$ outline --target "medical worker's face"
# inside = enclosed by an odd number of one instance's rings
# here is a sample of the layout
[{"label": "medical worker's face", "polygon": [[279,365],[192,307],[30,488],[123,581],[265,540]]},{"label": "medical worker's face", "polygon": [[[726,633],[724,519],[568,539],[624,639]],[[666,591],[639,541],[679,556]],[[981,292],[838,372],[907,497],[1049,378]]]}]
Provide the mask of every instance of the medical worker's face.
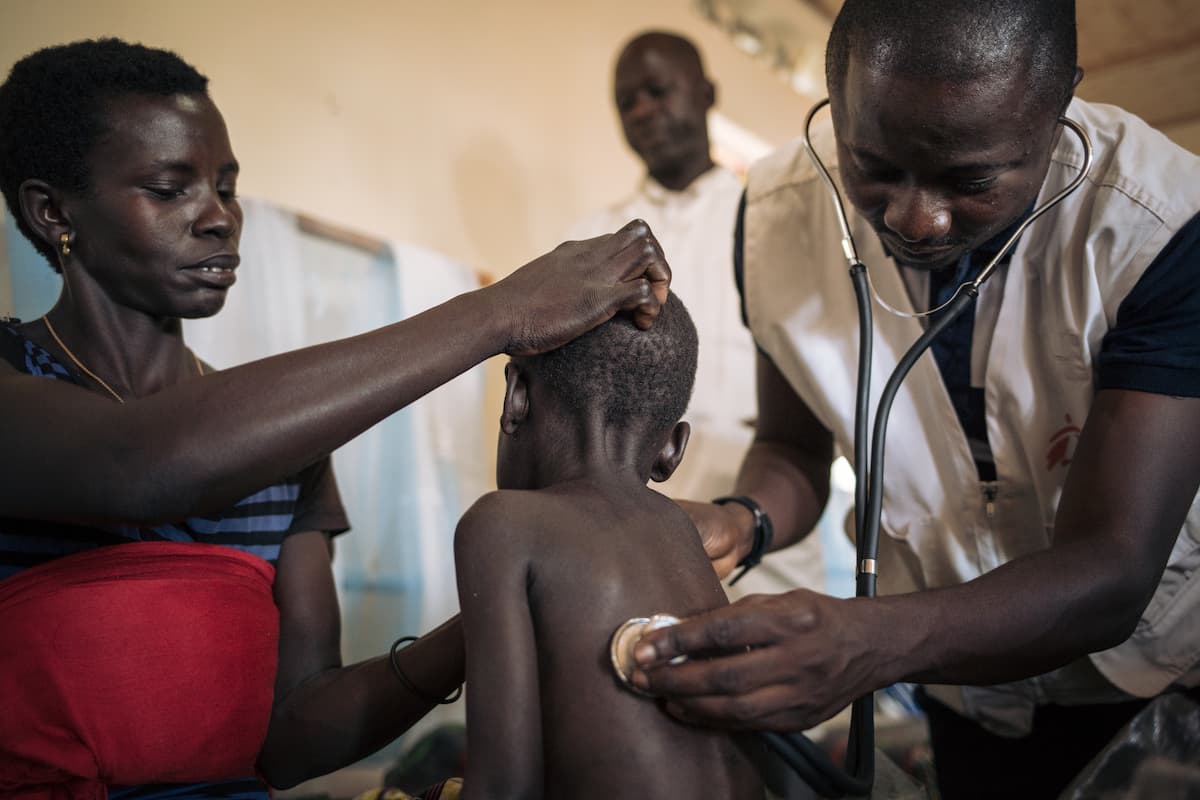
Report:
[{"label": "medical worker's face", "polygon": [[888,73],[851,58],[843,84],[833,91],[832,103],[840,172],[849,201],[872,225],[888,250],[898,262],[914,268],[935,269],[954,265],[960,257],[1005,229],[1030,206],[1036,197],[1047,170],[1057,128],[1057,111],[1032,104],[1024,70],[962,81]]},{"label": "medical worker's face", "polygon": [[645,163],[650,174],[656,177],[693,172],[709,163],[709,141],[707,131],[707,112],[713,104],[714,88],[696,68],[668,47],[651,44],[633,44],[619,59],[614,82],[614,99],[628,144]]}]

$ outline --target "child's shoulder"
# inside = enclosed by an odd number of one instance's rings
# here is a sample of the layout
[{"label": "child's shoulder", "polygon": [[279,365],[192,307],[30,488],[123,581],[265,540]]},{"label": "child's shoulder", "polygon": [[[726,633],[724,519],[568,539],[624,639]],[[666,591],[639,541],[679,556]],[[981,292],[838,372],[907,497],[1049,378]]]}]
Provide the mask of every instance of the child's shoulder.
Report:
[{"label": "child's shoulder", "polygon": [[539,505],[538,492],[517,490],[494,490],[480,496],[467,510],[460,519],[458,526],[459,530],[481,526],[496,527],[504,524],[510,519],[519,519],[524,516],[529,505]]},{"label": "child's shoulder", "polygon": [[456,542],[462,544],[484,539],[498,546],[510,546],[537,534],[546,523],[547,513],[553,503],[543,492],[520,490],[496,490],[483,495],[466,511],[459,521],[455,533]]},{"label": "child's shoulder", "polygon": [[575,540],[593,535],[599,520],[612,511],[602,499],[598,501],[595,494],[557,486],[532,490],[496,490],[482,496],[461,516],[455,532],[456,546],[490,550],[498,548],[543,550],[570,547]]}]

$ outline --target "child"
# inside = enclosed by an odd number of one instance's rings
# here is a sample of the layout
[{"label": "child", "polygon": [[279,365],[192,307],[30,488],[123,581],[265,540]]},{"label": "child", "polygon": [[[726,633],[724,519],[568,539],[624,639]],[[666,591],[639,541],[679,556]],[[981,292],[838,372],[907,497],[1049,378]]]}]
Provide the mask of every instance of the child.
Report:
[{"label": "child", "polygon": [[678,465],[688,438],[689,424],[678,421],[688,403],[696,365],[697,333],[682,303],[672,294],[652,331],[639,331],[628,319],[614,319],[555,352],[513,359],[507,366],[497,470],[498,491],[482,497],[460,520],[454,544],[467,655],[468,753],[463,798],[611,797],[761,799],[764,791],[743,743],[724,732],[687,726],[667,716],[653,701],[621,687],[610,664],[609,638],[626,619],[662,612],[684,617],[728,602],[688,517],[670,500],[645,486],[648,478],[664,481]]}]

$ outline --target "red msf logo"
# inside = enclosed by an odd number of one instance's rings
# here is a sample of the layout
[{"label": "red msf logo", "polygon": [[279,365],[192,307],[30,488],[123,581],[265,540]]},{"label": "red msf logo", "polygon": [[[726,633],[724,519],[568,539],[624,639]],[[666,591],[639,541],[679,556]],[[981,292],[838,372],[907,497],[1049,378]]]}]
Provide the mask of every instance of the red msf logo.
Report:
[{"label": "red msf logo", "polygon": [[1070,464],[1081,428],[1073,424],[1069,414],[1064,416],[1066,425],[1051,435],[1049,439],[1049,444],[1046,455],[1047,471],[1051,471],[1058,466],[1066,466]]}]

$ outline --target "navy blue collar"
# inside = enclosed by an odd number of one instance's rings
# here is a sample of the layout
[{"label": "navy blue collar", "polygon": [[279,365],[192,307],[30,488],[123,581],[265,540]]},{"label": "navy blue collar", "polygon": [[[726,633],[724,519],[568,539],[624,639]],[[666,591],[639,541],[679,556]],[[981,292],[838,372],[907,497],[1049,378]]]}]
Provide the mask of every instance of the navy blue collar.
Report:
[{"label": "navy blue collar", "polygon": [[[1007,241],[1016,231],[1022,225],[1029,219],[1035,209],[1032,203],[1016,220],[1005,229],[971,251],[972,257],[976,256],[985,263],[999,253]],[[1005,262],[1009,259],[1016,248],[1016,242],[1005,257]]]}]

